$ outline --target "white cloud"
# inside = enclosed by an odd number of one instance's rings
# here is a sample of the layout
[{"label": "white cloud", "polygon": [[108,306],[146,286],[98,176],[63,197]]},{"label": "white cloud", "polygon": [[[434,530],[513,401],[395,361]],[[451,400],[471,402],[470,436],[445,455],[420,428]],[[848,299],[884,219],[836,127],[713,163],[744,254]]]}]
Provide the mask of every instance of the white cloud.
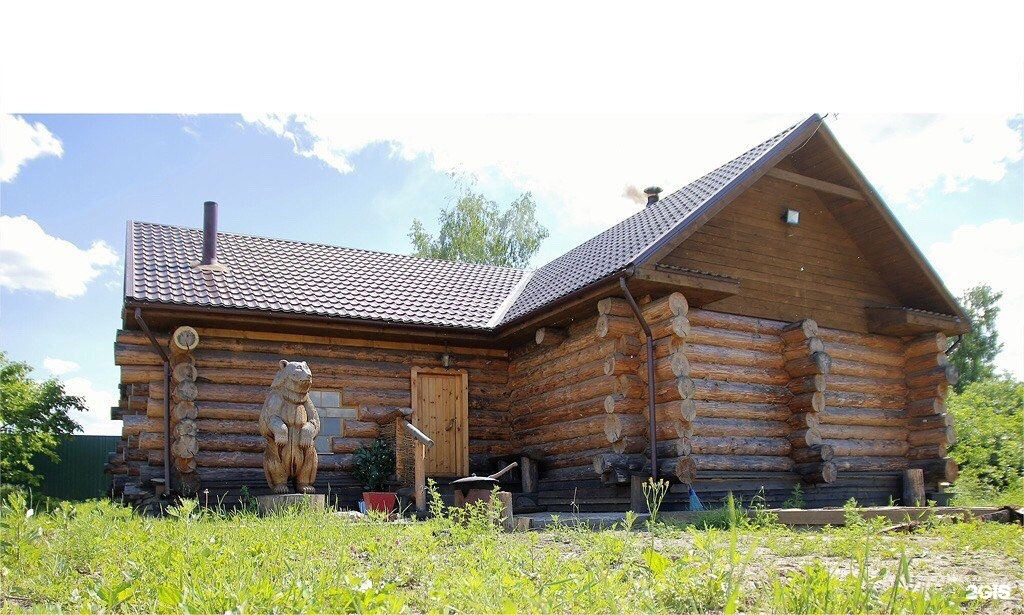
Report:
[{"label": "white cloud", "polygon": [[1019,378],[1024,378],[1024,274],[1024,222],[1014,223],[1007,219],[998,219],[978,225],[963,225],[954,230],[949,240],[932,244],[928,250],[929,259],[953,292],[958,295],[968,288],[981,284],[988,284],[996,291],[1001,291],[1003,296],[999,304],[1000,310],[996,325],[1004,348],[995,361],[1000,370],[1009,370]]},{"label": "white cloud", "polygon": [[838,120],[829,120],[828,124],[851,157],[888,202],[908,205],[913,210],[921,207],[926,190],[939,186],[944,193],[965,191],[973,181],[997,182],[1003,178],[1009,166],[1022,160],[1022,140],[1020,130],[1008,125],[1013,118],[995,115],[915,115],[887,116],[840,114]]},{"label": "white cloud", "polygon": [[69,415],[82,426],[82,433],[90,435],[121,435],[121,421],[110,421],[110,408],[116,404],[116,398],[114,394],[108,391],[96,389],[91,381],[82,377],[74,377],[63,381],[66,394],[82,397],[89,409],[87,412],[73,411]]},{"label": "white cloud", "polygon": [[[296,154],[323,162],[343,174],[354,170],[353,156],[372,143],[388,143],[393,155],[407,159],[426,155],[437,170],[463,172],[487,177],[497,173],[521,189],[560,201],[559,223],[566,227],[583,227],[597,232],[643,207],[628,188],[659,185],[669,193],[805,116],[609,115],[569,115],[348,115],[344,116],[246,115],[244,119],[290,141]],[[828,123],[872,183],[892,202],[915,204],[923,191],[939,183],[947,191],[963,190],[972,180],[997,181],[1004,176],[1007,165],[1022,159],[1021,136],[1001,116],[843,116]]]},{"label": "white cloud", "polygon": [[68,241],[49,235],[34,221],[25,216],[0,216],[0,286],[12,289],[26,289],[50,292],[61,298],[75,297],[84,294],[88,283],[100,275],[104,269],[118,262],[117,254],[104,241],[96,241],[86,250],[81,249]]},{"label": "white cloud", "polygon": [[58,376],[74,371],[77,371],[81,366],[77,363],[72,361],[49,357],[45,357],[43,363],[45,369]]},{"label": "white cloud", "polygon": [[6,114],[0,114],[0,182],[12,182],[23,165],[34,158],[50,155],[61,157],[63,153],[63,147],[61,141],[49,131],[45,125],[39,122],[32,124],[17,116]]}]

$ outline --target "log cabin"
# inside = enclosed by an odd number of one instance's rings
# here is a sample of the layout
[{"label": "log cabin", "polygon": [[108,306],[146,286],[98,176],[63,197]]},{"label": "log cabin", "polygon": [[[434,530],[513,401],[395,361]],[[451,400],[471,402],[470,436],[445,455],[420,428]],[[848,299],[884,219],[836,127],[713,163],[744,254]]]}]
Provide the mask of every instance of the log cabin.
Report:
[{"label": "log cabin", "polygon": [[245,487],[256,494],[265,488],[257,416],[280,359],[307,361],[314,376],[313,399],[321,414],[319,489],[351,507],[361,489],[350,475],[354,451],[378,437],[392,438],[399,450],[398,483],[409,487],[410,467],[398,423],[408,420],[436,444],[422,456],[423,472],[441,482],[473,473],[487,474],[513,459],[523,464],[512,476],[517,509],[613,511],[634,507],[637,480],[654,475],[672,482],[666,508],[686,508],[689,487],[713,505],[728,493],[778,506],[799,486],[807,506],[840,506],[851,497],[866,505],[900,501],[905,472],[921,469],[929,493],[956,479],[957,466],[946,454],[956,435],[943,401],[957,375],[945,356],[953,337],[970,330],[965,313],[820,117],[815,114],[661,199],[652,187],[644,209],[534,271],[463,263],[217,232],[215,204],[209,203],[202,230],[131,221],[127,229],[123,328],[116,333],[115,361],[121,370],[120,400],[111,417],[123,421],[123,439],[107,465],[121,497],[140,497],[168,478],[174,490],[220,494]]}]

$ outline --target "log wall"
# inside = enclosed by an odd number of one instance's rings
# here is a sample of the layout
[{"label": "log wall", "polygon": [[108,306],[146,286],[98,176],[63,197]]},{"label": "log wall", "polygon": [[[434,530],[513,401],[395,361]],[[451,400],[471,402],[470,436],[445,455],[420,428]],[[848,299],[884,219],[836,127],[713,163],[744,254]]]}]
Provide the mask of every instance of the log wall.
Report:
[{"label": "log wall", "polygon": [[[191,457],[176,455],[175,464],[185,470],[194,470],[204,488],[216,491],[245,485],[255,494],[267,488],[262,469],[263,438],[258,434],[258,416],[281,359],[306,361],[312,371],[314,390],[336,392],[347,415],[342,420],[342,434],[332,439],[330,452],[320,454],[317,490],[341,495],[351,507],[361,490],[351,476],[352,454],[358,446],[380,435],[384,426],[410,406],[412,366],[440,367],[443,352],[451,356],[451,368],[465,368],[469,374],[469,420],[471,472],[490,471],[489,458],[512,453],[507,353],[498,350],[465,348],[222,330],[197,327],[201,342],[194,351],[175,359],[175,374],[183,363],[194,365],[194,374],[183,367],[172,383],[172,414],[176,452],[186,430],[194,447]],[[117,333],[114,362],[121,367],[122,394],[117,411],[124,422],[120,462],[109,469],[121,478],[119,484],[140,483],[163,475],[163,385],[161,360],[141,331],[123,330]],[[168,334],[157,334],[158,341],[168,347]]]}]

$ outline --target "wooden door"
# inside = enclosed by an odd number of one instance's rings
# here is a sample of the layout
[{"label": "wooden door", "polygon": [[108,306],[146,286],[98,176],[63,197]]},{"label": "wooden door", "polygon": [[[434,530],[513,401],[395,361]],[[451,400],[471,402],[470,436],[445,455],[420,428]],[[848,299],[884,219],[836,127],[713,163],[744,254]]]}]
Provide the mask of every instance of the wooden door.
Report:
[{"label": "wooden door", "polygon": [[468,381],[468,376],[465,370],[413,367],[411,374],[411,394],[413,414],[413,424],[434,441],[434,446],[426,451],[426,476],[467,476],[469,471]]}]

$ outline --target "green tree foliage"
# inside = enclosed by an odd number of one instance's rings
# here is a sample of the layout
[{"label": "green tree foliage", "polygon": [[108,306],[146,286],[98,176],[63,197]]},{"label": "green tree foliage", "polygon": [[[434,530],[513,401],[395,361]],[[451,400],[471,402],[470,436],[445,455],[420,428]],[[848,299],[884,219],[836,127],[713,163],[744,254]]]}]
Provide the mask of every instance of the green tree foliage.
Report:
[{"label": "green tree foliage", "polygon": [[1024,473],[1024,408],[1024,383],[1008,378],[999,378],[970,383],[962,393],[950,395],[947,403],[950,413],[954,416],[958,438],[957,442],[950,450],[950,454],[962,467],[961,480],[966,475],[975,477],[983,484],[991,487],[998,491],[1004,491],[1018,485]]},{"label": "green tree foliage", "polygon": [[420,220],[414,219],[409,235],[415,249],[414,255],[429,258],[512,267],[525,267],[538,250],[542,241],[549,236],[548,230],[535,220],[536,206],[530,193],[523,193],[503,213],[496,203],[479,194],[467,191],[453,208],[442,210],[440,216],[440,231],[436,238],[428,233]]},{"label": "green tree foliage", "polygon": [[59,440],[82,428],[69,415],[70,410],[87,410],[84,400],[79,397],[67,395],[61,382],[54,378],[41,382],[30,378],[32,368],[26,363],[9,361],[4,353],[0,352],[0,452],[0,478],[5,483],[38,485],[41,478],[35,471],[32,461],[37,455],[45,455],[59,462],[55,450]]},{"label": "green tree foliage", "polygon": [[998,334],[995,327],[995,321],[1000,309],[997,305],[1002,296],[1002,292],[994,292],[989,285],[980,285],[967,290],[961,298],[961,303],[967,312],[972,324],[972,331],[964,335],[950,357],[952,363],[959,369],[960,379],[954,389],[957,393],[961,393],[972,383],[991,378],[995,375],[994,360],[1003,347],[998,341]]}]

